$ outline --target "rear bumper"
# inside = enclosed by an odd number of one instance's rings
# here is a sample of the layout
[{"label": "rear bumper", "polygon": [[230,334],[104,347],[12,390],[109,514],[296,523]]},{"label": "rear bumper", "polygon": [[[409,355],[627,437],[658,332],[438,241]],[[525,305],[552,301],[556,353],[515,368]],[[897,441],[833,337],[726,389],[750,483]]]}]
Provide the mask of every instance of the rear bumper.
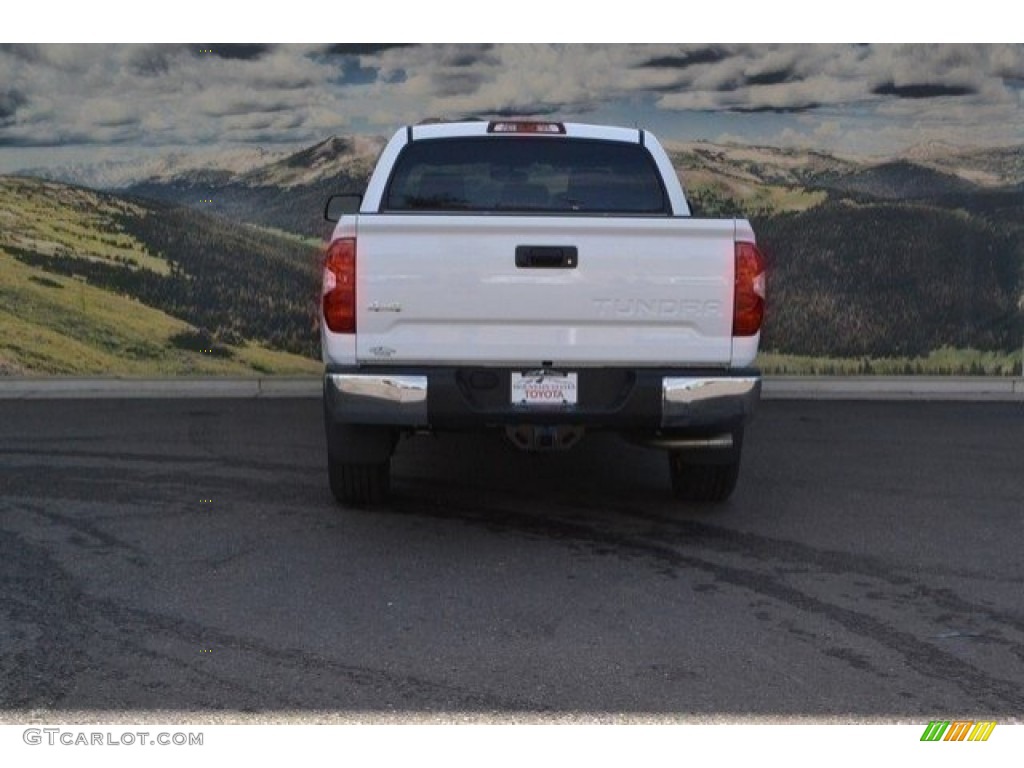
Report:
[{"label": "rear bumper", "polygon": [[428,398],[429,379],[426,375],[327,373],[325,377],[325,404],[335,420],[343,423],[413,427],[428,426]]},{"label": "rear bumper", "polygon": [[571,425],[623,430],[684,431],[691,433],[714,432],[739,426],[753,415],[762,388],[759,371],[690,371],[674,369],[581,369],[579,373],[579,401],[577,405],[537,408],[511,404],[510,369],[479,368],[367,369],[329,369],[325,375],[324,398],[327,421],[340,424],[374,425],[406,428],[466,429],[509,426],[514,424]]},{"label": "rear bumper", "polygon": [[683,427],[697,425],[712,425],[747,419],[752,416],[760,395],[761,385],[760,375],[748,374],[729,377],[719,376],[675,376],[662,378],[662,407],[661,424],[663,428]]}]

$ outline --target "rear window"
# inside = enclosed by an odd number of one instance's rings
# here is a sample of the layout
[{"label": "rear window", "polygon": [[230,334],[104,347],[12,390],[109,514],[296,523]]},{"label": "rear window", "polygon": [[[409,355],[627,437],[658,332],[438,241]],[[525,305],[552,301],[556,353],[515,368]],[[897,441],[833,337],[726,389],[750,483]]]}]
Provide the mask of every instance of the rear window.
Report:
[{"label": "rear window", "polygon": [[529,212],[567,214],[671,214],[657,168],[646,149],[638,144],[578,139],[525,137],[474,137],[466,138],[422,140],[408,144],[398,158],[384,198],[384,211],[478,212]]}]

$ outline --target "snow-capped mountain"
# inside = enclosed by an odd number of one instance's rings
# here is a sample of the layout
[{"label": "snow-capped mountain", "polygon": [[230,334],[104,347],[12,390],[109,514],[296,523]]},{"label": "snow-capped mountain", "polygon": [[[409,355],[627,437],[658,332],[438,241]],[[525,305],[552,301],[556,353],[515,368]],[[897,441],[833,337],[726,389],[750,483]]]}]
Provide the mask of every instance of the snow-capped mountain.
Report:
[{"label": "snow-capped mountain", "polygon": [[20,175],[33,176],[103,190],[120,190],[143,184],[207,185],[242,184],[249,186],[291,187],[312,184],[343,172],[351,174],[366,171],[383,145],[383,140],[377,137],[332,137],[312,146],[298,149],[293,148],[240,147],[216,150],[177,150],[140,154],[129,159],[70,164],[44,168],[31,168],[20,171]]},{"label": "snow-capped mountain", "polygon": [[377,155],[383,146],[383,140],[377,137],[356,136],[344,138],[333,136],[324,141],[284,157],[256,167],[241,176],[237,181],[252,186],[264,186],[289,187],[309,185],[343,174],[358,176],[369,173]]},{"label": "snow-capped mountain", "polygon": [[169,182],[192,176],[240,176],[288,156],[289,150],[246,147],[220,150],[216,152],[176,150],[141,154],[130,159],[101,161],[93,163],[76,163],[53,167],[24,169],[20,174],[54,180],[97,189],[117,190],[145,182]]}]

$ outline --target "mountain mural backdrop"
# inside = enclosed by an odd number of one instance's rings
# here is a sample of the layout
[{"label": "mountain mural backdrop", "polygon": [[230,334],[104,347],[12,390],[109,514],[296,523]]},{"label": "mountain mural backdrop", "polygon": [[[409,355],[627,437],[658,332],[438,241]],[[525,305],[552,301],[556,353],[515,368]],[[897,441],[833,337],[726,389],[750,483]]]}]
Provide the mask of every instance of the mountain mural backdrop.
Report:
[{"label": "mountain mural backdrop", "polygon": [[[250,151],[201,160],[181,153],[146,162],[93,164],[24,172],[0,180],[0,373],[301,373],[315,371],[318,347],[316,304],[322,243],[331,230],[321,213],[330,193],[362,190],[384,139],[370,136],[333,136],[297,152]],[[698,142],[665,143],[699,216],[749,216],[769,259],[769,314],[763,338],[766,368],[787,369],[780,359],[853,360],[862,371],[886,370],[885,361],[899,360],[898,372],[921,372],[923,362],[945,354],[947,373],[1010,373],[1020,362],[1024,317],[1024,147],[972,151],[935,143],[915,147],[896,158],[870,161],[813,151]]]}]

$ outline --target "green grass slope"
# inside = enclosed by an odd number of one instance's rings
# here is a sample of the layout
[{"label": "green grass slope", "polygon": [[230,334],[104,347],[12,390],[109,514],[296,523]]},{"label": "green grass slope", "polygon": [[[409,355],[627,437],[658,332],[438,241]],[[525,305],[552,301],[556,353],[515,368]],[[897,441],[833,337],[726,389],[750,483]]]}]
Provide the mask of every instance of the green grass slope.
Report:
[{"label": "green grass slope", "polygon": [[[162,213],[144,204],[65,185],[26,178],[0,177],[0,375],[132,375],[143,376],[228,374],[235,375],[316,373],[321,365],[311,357],[271,348],[265,340],[248,338],[236,332],[229,341],[187,319],[188,311],[173,313],[144,302],[131,291],[132,287],[188,282],[178,253],[157,249],[128,230],[131,224]],[[188,310],[187,302],[180,301],[179,308]]]}]

